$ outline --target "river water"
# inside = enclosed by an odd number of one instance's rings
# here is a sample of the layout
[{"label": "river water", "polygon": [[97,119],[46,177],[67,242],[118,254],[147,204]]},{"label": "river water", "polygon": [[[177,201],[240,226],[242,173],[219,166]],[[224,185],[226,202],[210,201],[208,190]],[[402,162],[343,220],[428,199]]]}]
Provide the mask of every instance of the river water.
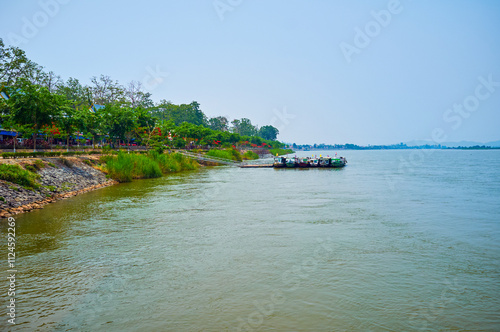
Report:
[{"label": "river water", "polygon": [[[500,151],[341,151],[350,163],[344,169],[246,169],[214,167],[105,188],[52,204],[41,210],[17,216],[16,279],[17,331],[329,331],[500,330]],[[10,329],[6,313],[8,281],[3,280],[0,328]],[[7,271],[5,258],[1,270]],[[6,256],[7,240],[2,246]],[[2,239],[7,229],[2,227]],[[326,155],[332,152],[313,152]]]}]

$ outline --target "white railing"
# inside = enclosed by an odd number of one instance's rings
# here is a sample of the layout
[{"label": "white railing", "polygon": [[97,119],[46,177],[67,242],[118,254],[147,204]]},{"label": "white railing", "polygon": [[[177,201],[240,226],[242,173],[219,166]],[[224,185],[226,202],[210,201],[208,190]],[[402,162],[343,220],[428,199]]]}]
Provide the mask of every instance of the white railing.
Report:
[{"label": "white railing", "polygon": [[226,165],[235,166],[239,166],[241,163],[233,160],[217,157],[211,156],[207,156],[203,154],[194,153],[182,150],[178,150],[177,152],[185,156],[190,158],[199,160],[212,162]]}]

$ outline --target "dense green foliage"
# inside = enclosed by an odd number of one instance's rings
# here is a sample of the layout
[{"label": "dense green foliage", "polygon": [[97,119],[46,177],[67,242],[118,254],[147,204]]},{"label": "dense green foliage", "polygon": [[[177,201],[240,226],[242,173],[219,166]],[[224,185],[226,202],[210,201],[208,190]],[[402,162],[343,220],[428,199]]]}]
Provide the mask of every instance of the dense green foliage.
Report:
[{"label": "dense green foliage", "polygon": [[197,168],[197,164],[194,160],[189,159],[178,153],[166,154],[160,154],[155,151],[151,151],[147,154],[141,154],[120,152],[116,157],[110,155],[101,157],[101,162],[105,162],[105,168],[111,178],[120,182],[129,182],[133,179],[146,178],[153,178],[160,177],[164,174],[186,170],[192,170]]},{"label": "dense green foliage", "polygon": [[0,164],[0,179],[14,183],[29,188],[35,189],[40,187],[40,185],[37,181],[40,176],[33,172],[24,169],[18,165]]},{"label": "dense green foliage", "polygon": [[220,158],[237,161],[242,161],[242,157],[238,150],[230,148],[223,150],[213,149],[209,151],[208,151],[206,155],[209,156]]},{"label": "dense green foliage", "polygon": [[136,178],[151,178],[160,177],[162,173],[158,163],[153,159],[141,154],[135,154],[119,153],[116,158],[112,158],[106,163],[106,168],[110,177],[120,182],[129,182]]},{"label": "dense green foliage", "polygon": [[[165,148],[201,148],[224,147],[282,148],[283,144],[276,141],[278,129],[269,125],[258,128],[248,118],[236,119],[230,123],[226,117],[220,116],[209,118],[203,113],[198,102],[176,105],[165,99],[156,104],[152,101],[150,93],[144,92],[140,83],[132,81],[126,87],[106,76],[92,77],[90,86],[82,85],[76,78],[69,78],[66,82],[52,72],[46,73],[43,68],[27,58],[23,50],[15,47],[6,47],[0,38],[0,89],[9,99],[0,98],[0,123],[3,129],[15,131],[19,137],[32,139],[36,151],[37,136],[43,140],[46,146],[56,139],[65,142],[69,150],[70,140],[74,144],[84,142],[88,139],[117,147],[124,143],[149,146],[160,151]],[[15,146],[17,139],[11,143]]]},{"label": "dense green foliage", "polygon": [[267,140],[276,140],[279,133],[279,130],[272,126],[268,125],[260,128],[257,135]]},{"label": "dense green foliage", "polygon": [[51,152],[42,152],[40,151],[36,152],[30,151],[32,152],[19,152],[13,153],[9,152],[1,153],[1,156],[5,159],[27,158],[34,157],[48,157],[69,156],[73,156],[91,154],[98,154],[102,152],[98,151],[75,151],[63,152],[59,151]]},{"label": "dense green foliage", "polygon": [[254,152],[249,150],[250,151],[246,151],[243,155],[243,159],[250,160],[260,159],[258,154]]}]

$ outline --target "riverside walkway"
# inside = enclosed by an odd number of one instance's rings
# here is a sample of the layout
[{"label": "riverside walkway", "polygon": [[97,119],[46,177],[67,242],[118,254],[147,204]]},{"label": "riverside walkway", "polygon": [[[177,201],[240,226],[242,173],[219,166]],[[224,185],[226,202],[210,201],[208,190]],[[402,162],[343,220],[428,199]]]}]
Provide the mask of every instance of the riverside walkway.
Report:
[{"label": "riverside walkway", "polygon": [[[199,161],[206,161],[226,165],[235,167],[246,168],[260,168],[273,167],[273,164],[268,161],[262,160],[261,162],[253,160],[246,162],[240,162],[228,159],[218,157],[203,155],[205,154],[194,153],[183,150],[178,150],[177,152],[189,158],[195,159]],[[252,164],[248,163],[252,161]]]}]

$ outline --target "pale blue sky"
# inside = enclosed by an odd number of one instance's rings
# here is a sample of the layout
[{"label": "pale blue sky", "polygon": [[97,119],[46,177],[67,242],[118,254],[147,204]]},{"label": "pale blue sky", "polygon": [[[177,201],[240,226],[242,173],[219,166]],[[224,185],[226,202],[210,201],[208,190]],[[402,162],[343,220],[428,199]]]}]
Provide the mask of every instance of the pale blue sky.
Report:
[{"label": "pale blue sky", "polygon": [[[280,129],[280,140],[299,143],[323,143],[388,144],[420,139],[431,139],[434,128],[441,128],[439,137],[445,135],[447,141],[472,140],[484,142],[500,139],[500,85],[480,83],[479,76],[500,83],[500,1],[417,1],[413,0],[389,1],[252,0],[132,1],[25,0],[21,1],[2,1],[0,16],[0,36],[8,45],[17,41],[31,59],[67,79],[70,75],[88,84],[91,76],[108,75],[123,84],[133,80],[144,82],[156,102],[164,98],[175,103],[188,103],[196,99],[208,116],[226,115],[231,119],[247,117],[259,125],[273,124]],[[465,101],[470,111],[453,112],[453,104],[461,104]],[[341,48],[357,47],[357,51],[346,57]],[[356,28],[368,33],[363,40]],[[379,24],[372,13],[379,13]],[[159,71],[157,80],[150,74]]]}]

